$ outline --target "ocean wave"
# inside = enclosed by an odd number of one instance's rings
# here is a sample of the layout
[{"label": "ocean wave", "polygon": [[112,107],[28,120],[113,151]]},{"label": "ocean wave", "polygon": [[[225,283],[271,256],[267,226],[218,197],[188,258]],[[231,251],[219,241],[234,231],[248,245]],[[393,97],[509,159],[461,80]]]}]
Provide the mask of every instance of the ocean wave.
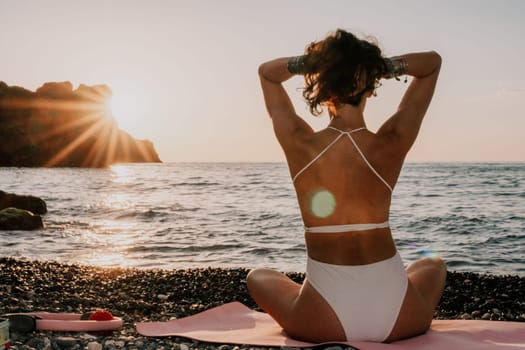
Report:
[{"label": "ocean wave", "polygon": [[181,252],[190,253],[211,252],[222,251],[237,250],[245,247],[244,243],[219,244],[208,244],[204,243],[200,245],[192,245],[178,246],[174,247],[175,250]]},{"label": "ocean wave", "polygon": [[[168,268],[180,266],[202,266],[207,264],[247,266],[265,266],[280,269],[303,268],[305,253],[302,223],[297,202],[286,164],[175,164],[166,163],[155,165],[135,165],[126,167],[126,178],[115,177],[111,171],[87,171],[83,169],[0,169],[0,179],[14,179],[3,188],[12,192],[38,195],[47,200],[48,212],[44,217],[45,230],[0,232],[4,244],[0,248],[0,255],[16,254],[34,257],[53,257],[73,262],[79,261],[81,252],[90,256],[96,253],[123,256],[135,266],[150,266]],[[525,271],[522,248],[524,242],[525,218],[522,211],[525,206],[525,164],[510,165],[478,164],[408,164],[403,167],[399,182],[395,189],[391,215],[391,225],[398,249],[408,261],[420,258],[424,249],[432,250],[446,259],[453,270],[474,271]]]},{"label": "ocean wave", "polygon": [[123,219],[132,218],[138,217],[139,218],[151,218],[159,215],[162,214],[151,209],[148,210],[144,211],[135,211],[123,213],[118,215],[113,218],[117,220]]},{"label": "ocean wave", "polygon": [[172,186],[190,186],[190,187],[194,186],[199,187],[214,186],[218,186],[222,185],[218,182],[212,182],[202,181],[200,182],[177,182],[172,184]]},{"label": "ocean wave", "polygon": [[130,247],[125,250],[126,253],[142,253],[155,252],[159,253],[172,252],[176,249],[171,245],[137,245],[139,246]]},{"label": "ocean wave", "polygon": [[520,236],[512,234],[504,234],[504,232],[500,232],[488,238],[483,242],[486,244],[493,244],[497,248],[500,244],[511,245],[521,242],[525,243],[525,234]]}]

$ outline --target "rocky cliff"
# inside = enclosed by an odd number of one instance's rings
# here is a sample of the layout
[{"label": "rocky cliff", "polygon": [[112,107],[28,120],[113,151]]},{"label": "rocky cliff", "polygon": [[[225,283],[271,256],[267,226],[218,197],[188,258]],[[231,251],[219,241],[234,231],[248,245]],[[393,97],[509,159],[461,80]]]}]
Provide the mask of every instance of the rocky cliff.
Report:
[{"label": "rocky cliff", "polygon": [[9,86],[0,80],[0,166],[41,167],[104,167],[117,163],[142,162],[161,162],[151,142],[146,140],[137,140],[118,128],[108,109],[108,102],[111,97],[111,91],[106,85],[89,86],[81,85],[75,90],[70,82],[46,83],[34,92],[15,86]]}]

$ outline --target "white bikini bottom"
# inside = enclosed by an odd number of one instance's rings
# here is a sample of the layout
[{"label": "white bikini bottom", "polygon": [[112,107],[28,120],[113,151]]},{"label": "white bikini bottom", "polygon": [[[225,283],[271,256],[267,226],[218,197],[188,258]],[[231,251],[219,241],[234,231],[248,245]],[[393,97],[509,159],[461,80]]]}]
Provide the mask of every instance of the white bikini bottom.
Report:
[{"label": "white bikini bottom", "polygon": [[394,256],[385,260],[367,265],[335,265],[317,261],[308,257],[306,276],[308,281],[326,301],[331,307],[337,316],[345,332],[347,341],[366,341],[383,342],[390,334],[395,324],[407,290],[408,280],[401,257],[397,251]]}]

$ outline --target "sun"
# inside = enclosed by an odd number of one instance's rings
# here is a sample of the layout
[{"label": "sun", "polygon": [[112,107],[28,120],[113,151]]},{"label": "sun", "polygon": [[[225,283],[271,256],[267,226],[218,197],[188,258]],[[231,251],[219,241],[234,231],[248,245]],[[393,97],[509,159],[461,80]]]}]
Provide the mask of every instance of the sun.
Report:
[{"label": "sun", "polygon": [[113,94],[106,100],[105,107],[108,114],[116,121],[119,128],[130,133],[140,132],[140,128],[144,121],[147,114],[147,109],[146,105],[143,101],[143,97],[140,92],[132,88],[119,88],[112,88]]},{"label": "sun", "polygon": [[117,94],[109,97],[105,103],[105,107],[108,114],[109,115],[115,119],[120,126],[120,120],[122,117],[126,115],[127,109],[126,105],[121,97],[119,97],[118,92]]}]

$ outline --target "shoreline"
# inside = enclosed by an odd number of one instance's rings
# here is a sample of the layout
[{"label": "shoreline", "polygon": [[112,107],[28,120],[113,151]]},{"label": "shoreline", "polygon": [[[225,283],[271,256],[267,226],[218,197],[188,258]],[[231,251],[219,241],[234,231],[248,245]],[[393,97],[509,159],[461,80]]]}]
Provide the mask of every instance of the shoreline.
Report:
[{"label": "shoreline", "polygon": [[[167,338],[147,338],[139,335],[134,328],[134,322],[161,321],[188,316],[228,302],[237,301],[249,307],[260,311],[247,292],[245,280],[248,268],[203,268],[172,270],[127,268],[110,268],[54,262],[0,257],[0,313],[45,311],[52,312],[85,313],[97,309],[104,309],[123,319],[124,326],[110,336],[92,336],[85,333],[59,332],[36,332],[12,337],[11,342],[15,349],[85,349],[91,342],[97,349],[154,349],[158,348],[173,349],[272,349],[268,348],[196,342],[186,338],[171,337]],[[525,277],[514,275],[497,275],[449,271],[443,296],[434,315],[434,319],[477,319],[525,322]],[[304,278],[304,273],[285,273],[299,284]]]}]

